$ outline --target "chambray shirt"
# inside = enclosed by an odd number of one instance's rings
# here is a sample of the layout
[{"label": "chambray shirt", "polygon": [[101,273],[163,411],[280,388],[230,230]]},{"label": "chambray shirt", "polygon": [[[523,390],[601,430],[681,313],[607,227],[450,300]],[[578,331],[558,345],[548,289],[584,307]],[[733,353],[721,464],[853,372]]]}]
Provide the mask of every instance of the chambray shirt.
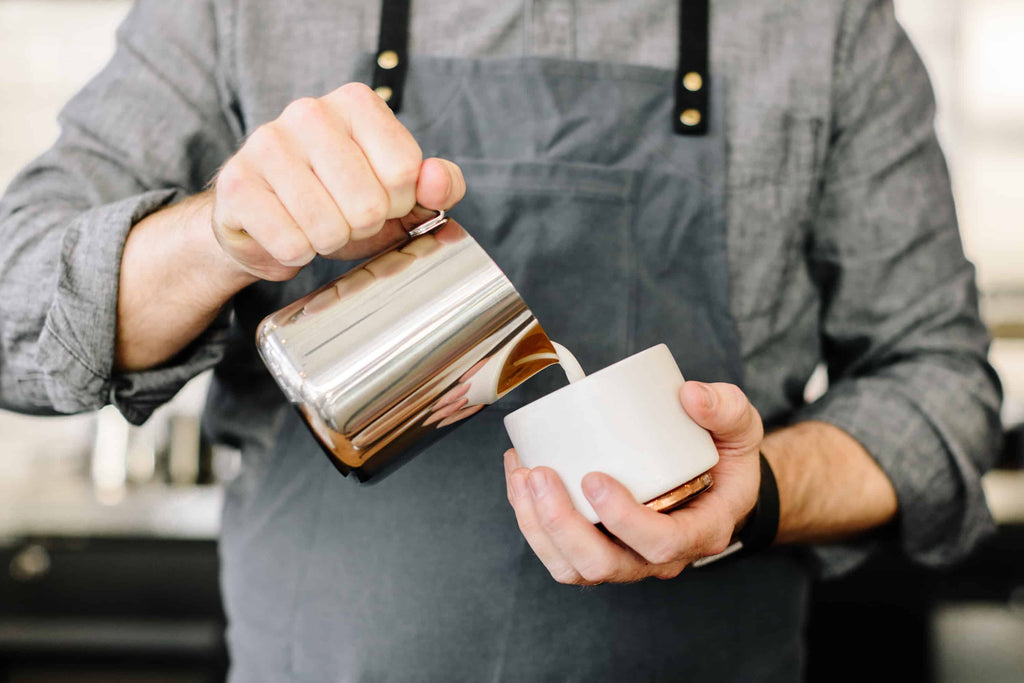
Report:
[{"label": "chambray shirt", "polygon": [[[835,424],[861,443],[891,479],[899,496],[898,543],[904,553],[929,566],[960,559],[994,528],[980,488],[980,475],[993,462],[999,439],[1000,386],[986,359],[988,336],[978,314],[973,268],[962,253],[947,171],[933,132],[933,97],[924,68],[894,17],[890,1],[716,0],[712,4],[711,74],[723,81],[727,143],[726,227],[730,310],[739,338],[744,390],[770,426],[812,419]],[[113,361],[119,264],[126,233],[147,214],[202,188],[250,132],[300,95],[320,95],[344,82],[354,62],[375,51],[379,7],[354,0],[192,0],[181,4],[141,0],[118,32],[118,50],[109,65],[64,108],[60,140],[12,181],[0,205],[0,406],[36,414],[75,413],[114,403],[132,422],[141,423],[190,378],[222,361],[237,333],[231,320],[248,314],[236,306],[170,363],[142,373],[117,373]],[[413,3],[411,54],[461,58],[551,57],[675,69],[677,3],[658,0],[631,2],[427,0]],[[817,547],[807,553],[816,571],[829,576],[853,568],[881,541],[870,536],[847,544]],[[218,372],[214,384],[231,387],[263,372],[252,353],[230,372]],[[830,386],[824,397],[805,405],[802,388],[818,363],[827,364]],[[222,432],[252,430],[262,416],[239,414]]]}]

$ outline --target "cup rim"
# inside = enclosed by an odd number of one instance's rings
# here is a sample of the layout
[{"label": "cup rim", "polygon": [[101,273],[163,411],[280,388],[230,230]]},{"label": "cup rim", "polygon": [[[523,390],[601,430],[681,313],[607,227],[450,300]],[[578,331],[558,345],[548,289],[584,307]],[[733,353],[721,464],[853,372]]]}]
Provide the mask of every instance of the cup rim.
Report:
[{"label": "cup rim", "polygon": [[669,357],[672,358],[671,351],[665,343],[659,343],[624,358],[595,372],[587,374],[581,379],[575,382],[559,388],[526,404],[507,414],[504,419],[507,420],[529,408],[543,406],[549,399],[553,400],[560,394],[567,393],[571,390],[577,390],[591,379],[599,377],[620,366],[636,360],[653,352],[663,348],[669,353]]}]

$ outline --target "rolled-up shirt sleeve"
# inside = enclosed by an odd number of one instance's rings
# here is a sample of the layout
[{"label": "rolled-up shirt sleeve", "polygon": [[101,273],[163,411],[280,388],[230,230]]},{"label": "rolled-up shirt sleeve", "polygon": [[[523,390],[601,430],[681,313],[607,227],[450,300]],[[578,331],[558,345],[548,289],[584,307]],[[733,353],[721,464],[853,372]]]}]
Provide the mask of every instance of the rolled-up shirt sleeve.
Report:
[{"label": "rolled-up shirt sleeve", "polygon": [[[823,398],[803,408],[795,419],[826,421],[846,431],[868,451],[892,482],[898,497],[898,538],[904,553],[930,567],[960,560],[994,528],[981,488],[981,475],[994,462],[1000,438],[999,406],[1002,397],[998,379],[987,361],[989,336],[979,317],[973,266],[964,257],[945,163],[935,137],[933,97],[925,70],[886,2],[850,2],[836,61],[832,138],[809,252],[810,266],[822,298],[822,342],[831,384]],[[877,536],[846,544],[818,547],[811,550],[824,575],[839,574],[864,560]]]},{"label": "rolled-up shirt sleeve", "polygon": [[0,407],[38,414],[82,412],[114,402],[132,422],[140,423],[189,379],[221,358],[226,314],[168,364],[145,372],[118,373],[113,369],[120,264],[127,233],[141,218],[203,188],[237,144],[239,127],[233,115],[219,49],[224,33],[211,5],[202,1],[180,4],[143,0],[135,5],[118,31],[116,53],[104,70],[67,104],[60,116],[61,134],[55,145],[21,172],[11,183],[0,203]]}]

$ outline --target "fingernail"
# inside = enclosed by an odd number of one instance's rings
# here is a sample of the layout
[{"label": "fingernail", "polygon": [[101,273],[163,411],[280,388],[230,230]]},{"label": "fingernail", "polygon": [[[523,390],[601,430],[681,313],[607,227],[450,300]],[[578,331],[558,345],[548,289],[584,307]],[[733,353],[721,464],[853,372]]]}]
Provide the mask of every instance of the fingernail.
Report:
[{"label": "fingernail", "polygon": [[715,400],[715,395],[711,388],[706,384],[697,381],[696,384],[700,390],[703,409],[709,410],[714,406]]},{"label": "fingernail", "polygon": [[608,490],[603,477],[593,474],[585,476],[582,482],[582,488],[587,498],[593,502],[599,502],[604,499],[607,494]]},{"label": "fingernail", "polygon": [[539,499],[544,497],[548,490],[548,483],[545,474],[539,471],[531,471],[529,478],[529,485],[534,497]]},{"label": "fingernail", "polygon": [[504,461],[504,466],[506,477],[510,477],[513,471],[516,469],[514,465],[514,458],[512,454],[511,450],[505,452],[503,457]]}]

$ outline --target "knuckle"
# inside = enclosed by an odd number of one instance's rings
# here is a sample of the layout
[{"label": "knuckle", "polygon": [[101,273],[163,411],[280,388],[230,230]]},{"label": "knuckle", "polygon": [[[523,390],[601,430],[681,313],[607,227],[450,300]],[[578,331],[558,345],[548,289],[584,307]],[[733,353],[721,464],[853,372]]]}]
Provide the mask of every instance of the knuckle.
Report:
[{"label": "knuckle", "polygon": [[759,442],[763,437],[763,427],[760,416],[742,389],[733,384],[718,384],[717,388],[721,401],[721,405],[719,409],[719,418],[723,423],[723,427],[728,433],[732,439],[737,441],[737,446],[741,442],[745,445],[748,441]]},{"label": "knuckle", "polygon": [[563,525],[564,519],[564,515],[560,512],[556,510],[539,511],[539,525],[545,532],[556,532],[560,530]]},{"label": "knuckle", "polygon": [[283,145],[282,135],[277,126],[272,122],[258,127],[249,137],[245,146],[247,151],[255,154],[261,157],[279,151]]},{"label": "knuckle", "polygon": [[731,415],[738,418],[745,416],[747,400],[745,395],[737,385],[733,384],[726,384],[722,386],[721,391]]},{"label": "knuckle", "polygon": [[764,429],[763,422],[759,413],[755,407],[751,404],[748,404],[748,409],[750,416],[752,432],[751,437],[759,444],[764,437]]},{"label": "knuckle", "polygon": [[721,534],[716,534],[715,536],[711,537],[705,546],[707,556],[712,556],[717,555],[723,552],[728,548],[731,539],[731,535]]},{"label": "knuckle", "polygon": [[350,234],[348,226],[343,224],[333,224],[327,225],[319,226],[310,230],[307,236],[311,244],[317,253],[324,255],[328,255],[337,251],[346,245],[350,239]]},{"label": "knuckle", "polygon": [[353,230],[357,232],[363,232],[383,224],[386,218],[388,207],[388,202],[385,196],[375,198],[347,211],[346,216]]},{"label": "knuckle", "polygon": [[571,585],[580,583],[581,576],[573,570],[567,567],[557,567],[553,569],[549,568],[549,572],[554,580],[559,583],[564,584]]},{"label": "knuckle", "polygon": [[319,99],[308,97],[302,97],[291,102],[285,109],[282,114],[282,120],[291,123],[303,125],[320,120],[324,113],[323,109],[324,105]]},{"label": "knuckle", "polygon": [[465,177],[460,165],[453,162],[451,166],[457,179],[464,187],[465,185]]},{"label": "knuckle", "polygon": [[413,185],[417,182],[422,161],[422,153],[417,146],[416,150],[403,156],[401,160],[396,162],[381,172],[381,181],[387,189],[402,188]]},{"label": "knuckle", "polygon": [[350,82],[340,87],[337,92],[343,96],[357,101],[363,99],[367,99],[371,96],[376,96],[373,90],[367,85],[361,82]]},{"label": "knuckle", "polygon": [[614,568],[608,560],[603,558],[585,564],[578,569],[578,573],[585,581],[593,583],[600,583],[610,581],[614,576]]},{"label": "knuckle", "polygon": [[735,385],[730,385],[729,391],[731,395],[730,400],[735,421],[747,431],[754,429],[759,432],[761,431],[761,425],[759,415],[750,402],[743,390]]},{"label": "knuckle", "polygon": [[674,542],[663,541],[644,554],[644,558],[649,562],[656,565],[660,565],[667,564],[679,559],[680,553],[679,549]]},{"label": "knuckle", "polygon": [[295,271],[293,267],[283,266],[270,266],[261,274],[261,278],[270,281],[280,282],[288,280],[295,276]]},{"label": "knuckle", "polygon": [[300,240],[294,239],[289,239],[280,241],[275,250],[275,256],[280,262],[288,264],[295,263],[308,259],[311,255],[309,252],[309,247]]},{"label": "knuckle", "polygon": [[683,566],[679,564],[672,564],[659,567],[653,571],[653,576],[661,580],[670,580],[675,578],[682,572]]},{"label": "knuckle", "polygon": [[716,523],[714,527],[702,534],[695,545],[695,549],[700,557],[705,557],[719,554],[725,550],[731,542],[732,532],[735,526],[730,520],[723,518]]},{"label": "knuckle", "polygon": [[541,531],[541,527],[534,519],[526,517],[528,518],[522,518],[518,520],[518,524],[520,531],[525,538],[532,538],[538,535]]},{"label": "knuckle", "polygon": [[627,527],[636,526],[632,509],[623,506],[618,504],[613,503],[610,505],[603,506],[600,511],[601,518],[607,528],[620,530]]},{"label": "knuckle", "polygon": [[216,187],[216,193],[221,199],[230,200],[238,197],[245,189],[248,182],[247,174],[241,164],[234,160],[230,160],[221,170],[217,176]]}]

